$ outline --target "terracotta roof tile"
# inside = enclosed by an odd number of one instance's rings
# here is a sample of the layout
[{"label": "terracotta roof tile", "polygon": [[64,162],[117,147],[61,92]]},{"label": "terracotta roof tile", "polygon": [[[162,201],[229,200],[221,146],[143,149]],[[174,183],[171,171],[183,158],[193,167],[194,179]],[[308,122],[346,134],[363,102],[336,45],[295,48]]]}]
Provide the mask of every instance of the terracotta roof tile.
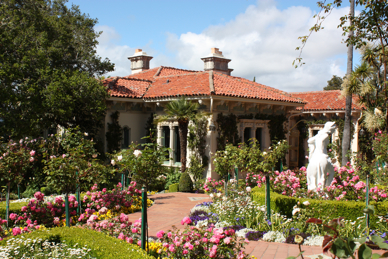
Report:
[{"label": "terracotta roof tile", "polygon": [[189,96],[210,95],[209,80],[209,74],[206,72],[199,72],[195,73],[164,76],[162,77],[157,77],[150,88],[144,96],[144,98],[150,98],[148,99],[157,98],[183,96]]},{"label": "terracotta roof tile", "polygon": [[125,78],[115,77],[113,78],[109,78],[104,80],[103,83],[107,88],[111,96],[116,97],[142,98],[147,89],[150,85],[152,82],[148,80],[144,80],[140,79],[124,77]]},{"label": "terracotta roof tile", "polygon": [[[290,93],[293,97],[298,97],[306,101],[308,103],[304,107],[304,111],[335,110],[345,110],[346,98],[342,97],[340,90],[331,90],[329,91],[316,91],[306,92]],[[361,110],[362,106],[358,104],[358,98],[353,95],[352,106],[352,110]],[[300,109],[302,108],[297,108]]]},{"label": "terracotta roof tile", "polygon": [[125,78],[134,78],[148,80],[153,80],[155,75],[158,71],[159,67],[158,67],[142,71],[135,74],[130,74],[132,75],[125,76]]},{"label": "terracotta roof tile", "polygon": [[215,95],[229,96],[234,97],[250,98],[266,100],[282,101],[287,102],[300,103],[304,103],[301,99],[294,97],[287,93],[277,89],[257,83],[251,81],[243,78],[230,76],[220,73],[215,72],[214,75],[214,79]]},{"label": "terracotta roof tile", "polygon": [[162,66],[161,68],[162,68],[160,72],[157,76],[163,77],[164,76],[172,76],[186,74],[193,73],[197,73],[202,71],[195,71],[191,70],[179,69],[171,67],[166,67]]},{"label": "terracotta roof tile", "polygon": [[195,71],[162,66],[117,79],[107,79],[103,82],[111,89],[111,95],[123,97],[146,98],[150,99],[183,96],[189,96],[212,95],[259,99],[264,100],[280,101],[281,102],[304,103],[302,100],[287,93],[265,85],[259,84],[243,78],[231,76],[216,72],[213,72],[214,92],[210,92],[209,71]]}]

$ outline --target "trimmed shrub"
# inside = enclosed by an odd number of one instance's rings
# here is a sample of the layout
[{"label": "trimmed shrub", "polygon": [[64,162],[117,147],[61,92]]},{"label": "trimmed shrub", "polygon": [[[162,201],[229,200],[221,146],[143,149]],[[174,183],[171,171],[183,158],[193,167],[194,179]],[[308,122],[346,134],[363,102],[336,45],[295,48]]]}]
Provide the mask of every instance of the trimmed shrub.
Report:
[{"label": "trimmed shrub", "polygon": [[193,190],[193,184],[192,180],[190,176],[187,172],[183,172],[181,176],[179,182],[179,191],[182,192],[192,192]]},{"label": "trimmed shrub", "polygon": [[[76,227],[59,227],[46,230],[36,231],[16,237],[26,239],[28,238],[33,239],[41,238],[44,240],[48,240],[51,242],[64,242],[71,246],[78,244],[80,248],[86,245],[92,251],[92,256],[97,258],[112,259],[124,259],[128,258],[137,259],[148,258],[150,259],[155,257],[148,255],[137,245],[127,243],[124,241],[93,230],[84,229]],[[3,246],[7,245],[6,242],[9,238],[0,241],[0,245]]]},{"label": "trimmed shrub", "polygon": [[[10,201],[10,206],[9,211],[10,215],[12,213],[20,214],[21,210],[21,209],[23,206],[27,206],[28,203],[23,202],[11,203]],[[4,201],[5,202],[0,202],[0,218],[5,219],[6,209],[6,202]]]},{"label": "trimmed shrub", "polygon": [[177,183],[169,185],[169,192],[178,192],[179,188],[179,183]]},{"label": "trimmed shrub", "polygon": [[[297,198],[285,196],[277,193],[271,192],[271,209],[290,218],[292,217],[292,211],[294,206],[298,204],[298,200],[301,204],[305,201],[309,201],[308,208],[314,213],[313,217],[321,219],[329,218],[332,219],[342,217],[348,220],[354,221],[359,217],[364,216],[363,210],[366,206],[365,202],[351,201],[321,200]],[[369,203],[375,207],[375,215],[371,215],[370,219],[371,229],[377,229],[377,216],[385,216],[388,212],[388,201],[380,202],[373,201]],[[252,199],[261,205],[265,205],[265,188],[259,188],[253,188],[251,193]]]}]

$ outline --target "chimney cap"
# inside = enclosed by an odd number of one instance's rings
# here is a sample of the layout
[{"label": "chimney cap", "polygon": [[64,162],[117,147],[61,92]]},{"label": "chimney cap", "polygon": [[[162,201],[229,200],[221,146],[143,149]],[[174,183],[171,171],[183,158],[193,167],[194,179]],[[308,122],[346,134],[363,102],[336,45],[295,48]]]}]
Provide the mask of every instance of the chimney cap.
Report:
[{"label": "chimney cap", "polygon": [[147,54],[147,53],[141,49],[136,49],[134,55],[127,58],[129,59],[133,57],[144,56],[150,56],[148,55]]}]

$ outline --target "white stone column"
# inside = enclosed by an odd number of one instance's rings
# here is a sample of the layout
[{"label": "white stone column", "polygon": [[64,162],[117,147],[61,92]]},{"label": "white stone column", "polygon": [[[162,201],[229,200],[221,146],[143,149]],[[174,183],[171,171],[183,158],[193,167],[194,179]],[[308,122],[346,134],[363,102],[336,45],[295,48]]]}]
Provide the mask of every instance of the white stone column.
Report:
[{"label": "white stone column", "polygon": [[174,160],[173,162],[174,156],[174,140],[175,142],[174,137],[174,127],[172,123],[171,122],[169,126],[170,132],[170,150],[171,148],[170,155],[170,166],[173,166],[174,164]]}]

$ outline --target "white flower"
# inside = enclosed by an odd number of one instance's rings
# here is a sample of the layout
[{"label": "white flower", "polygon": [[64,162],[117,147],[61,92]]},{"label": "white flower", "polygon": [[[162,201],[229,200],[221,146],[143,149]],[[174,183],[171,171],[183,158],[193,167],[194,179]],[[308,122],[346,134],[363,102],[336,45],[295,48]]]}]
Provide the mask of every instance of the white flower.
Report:
[{"label": "white flower", "polygon": [[293,208],[292,215],[294,215],[299,212],[300,212],[300,208],[295,208],[294,210]]},{"label": "white flower", "polygon": [[122,155],[121,155],[117,157],[118,161],[121,161],[122,159]]},{"label": "white flower", "polygon": [[221,197],[221,193],[217,193],[217,197]]},{"label": "white flower", "polygon": [[264,152],[263,151],[262,155],[266,155],[268,153]]},{"label": "white flower", "polygon": [[135,150],[133,154],[138,158],[142,153],[140,150]]},{"label": "white flower", "polygon": [[225,196],[223,196],[222,200],[225,201],[227,200],[227,197]]},{"label": "white flower", "polygon": [[307,206],[310,205],[309,201],[305,201],[304,200],[303,205]]},{"label": "white flower", "polygon": [[84,132],[84,136],[88,136],[88,133],[86,132]]},{"label": "white flower", "polygon": [[251,187],[247,186],[249,187],[246,187],[246,191],[249,192],[251,191]]},{"label": "white flower", "polygon": [[112,165],[115,166],[115,160],[112,159],[111,162]]},{"label": "white flower", "polygon": [[263,207],[260,207],[260,211],[265,212],[266,210],[265,206],[261,206]]},{"label": "white flower", "polygon": [[214,197],[213,193],[212,193],[209,195],[212,199]]}]

